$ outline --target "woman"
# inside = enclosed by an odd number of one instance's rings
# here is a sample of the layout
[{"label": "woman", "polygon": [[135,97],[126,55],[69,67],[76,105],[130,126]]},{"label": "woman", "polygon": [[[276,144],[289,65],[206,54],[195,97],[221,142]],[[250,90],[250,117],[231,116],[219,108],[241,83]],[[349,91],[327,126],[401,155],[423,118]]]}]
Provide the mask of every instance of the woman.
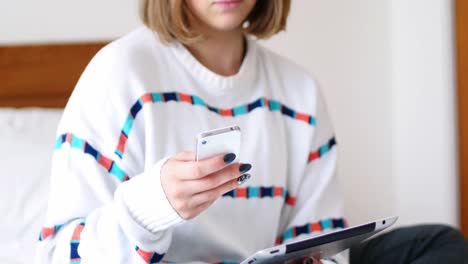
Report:
[{"label": "woman", "polygon": [[[300,67],[258,45],[253,38],[268,38],[285,28],[291,1],[219,0],[144,0],[141,4],[145,26],[108,45],[93,58],[80,79],[67,105],[58,129],[58,136],[53,161],[51,189],[46,224],[41,233],[37,259],[39,263],[154,263],[162,261],[182,263],[191,262],[238,262],[260,249],[302,237],[345,227],[342,203],[335,176],[336,158],[336,144],[333,131],[322,97],[313,79]],[[195,163],[193,150],[196,136],[199,132],[235,124],[241,127],[243,140],[240,158],[244,163],[232,162],[237,158],[231,152]],[[348,263],[346,253],[322,262]]]}]

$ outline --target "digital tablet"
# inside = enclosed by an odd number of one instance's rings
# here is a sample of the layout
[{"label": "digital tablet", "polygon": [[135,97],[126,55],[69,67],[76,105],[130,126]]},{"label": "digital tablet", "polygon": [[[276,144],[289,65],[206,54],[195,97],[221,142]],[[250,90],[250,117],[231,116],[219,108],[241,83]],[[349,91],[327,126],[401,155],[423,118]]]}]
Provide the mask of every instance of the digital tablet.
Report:
[{"label": "digital tablet", "polygon": [[395,223],[398,217],[391,217],[379,220],[360,225],[347,228],[317,236],[312,238],[296,241],[265,249],[259,251],[240,263],[242,264],[275,263],[283,263],[287,261],[298,259],[308,256],[312,256],[317,259],[322,259],[331,257],[357,244],[392,225]]}]

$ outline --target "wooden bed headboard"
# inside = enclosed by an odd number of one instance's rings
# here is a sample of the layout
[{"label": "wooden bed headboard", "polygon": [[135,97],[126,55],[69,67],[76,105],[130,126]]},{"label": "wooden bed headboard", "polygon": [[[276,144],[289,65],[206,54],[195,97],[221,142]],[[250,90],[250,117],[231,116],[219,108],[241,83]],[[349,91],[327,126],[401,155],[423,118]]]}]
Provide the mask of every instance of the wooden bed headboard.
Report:
[{"label": "wooden bed headboard", "polygon": [[65,105],[75,85],[84,69],[96,52],[106,44],[105,42],[99,42],[97,43],[44,44],[40,45],[0,46],[0,107],[46,107],[63,108]]}]

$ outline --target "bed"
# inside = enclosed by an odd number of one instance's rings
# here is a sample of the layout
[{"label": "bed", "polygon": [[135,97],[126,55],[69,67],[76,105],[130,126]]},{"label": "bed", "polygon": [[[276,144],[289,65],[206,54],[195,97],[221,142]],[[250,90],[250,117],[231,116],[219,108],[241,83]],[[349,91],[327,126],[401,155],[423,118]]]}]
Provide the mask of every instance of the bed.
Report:
[{"label": "bed", "polygon": [[46,208],[50,168],[50,160],[54,145],[56,128],[67,100],[75,84],[86,65],[92,57],[105,43],[75,43],[71,44],[8,46],[0,46],[0,146],[2,150],[0,154],[1,181],[0,188],[0,210],[2,214],[0,220],[0,264],[32,263],[36,244]]}]

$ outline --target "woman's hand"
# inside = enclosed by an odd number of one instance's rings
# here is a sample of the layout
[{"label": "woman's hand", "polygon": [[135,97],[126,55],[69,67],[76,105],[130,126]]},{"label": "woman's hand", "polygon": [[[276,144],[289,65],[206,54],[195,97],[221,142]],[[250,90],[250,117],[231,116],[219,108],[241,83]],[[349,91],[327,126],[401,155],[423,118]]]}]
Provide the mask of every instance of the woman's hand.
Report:
[{"label": "woman's hand", "polygon": [[161,183],[164,191],[171,205],[183,219],[188,220],[195,217],[205,210],[216,200],[224,194],[234,189],[245,182],[250,178],[250,174],[245,173],[251,169],[251,164],[231,163],[235,160],[236,156],[232,153],[224,155],[218,155],[214,157],[200,161],[195,161],[195,153],[189,152],[182,152],[167,161],[163,166],[161,170]]}]

